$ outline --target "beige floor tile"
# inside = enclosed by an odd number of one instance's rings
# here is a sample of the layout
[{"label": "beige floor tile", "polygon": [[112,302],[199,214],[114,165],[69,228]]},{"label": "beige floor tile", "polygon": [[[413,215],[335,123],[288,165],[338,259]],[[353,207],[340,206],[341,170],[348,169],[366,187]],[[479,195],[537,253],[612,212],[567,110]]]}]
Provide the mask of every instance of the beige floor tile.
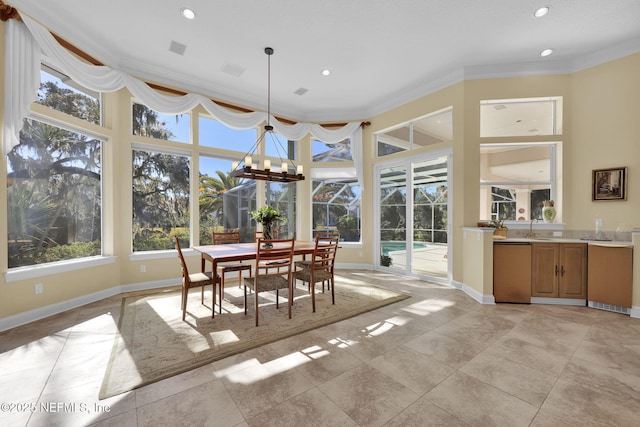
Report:
[{"label": "beige floor tile", "polygon": [[478,426],[528,426],[536,414],[538,407],[529,404],[507,393],[501,391],[483,382],[463,373],[456,373],[425,395],[427,399],[451,414],[471,425]]},{"label": "beige floor tile", "polygon": [[192,425],[197,426],[235,426],[243,421],[243,417],[233,400],[220,380],[215,380],[186,390],[166,398],[138,408],[137,412],[138,426],[144,427]]},{"label": "beige floor tile", "polygon": [[483,353],[495,358],[506,358],[512,361],[539,371],[552,375],[559,375],[564,369],[569,361],[570,357],[557,354],[542,347],[512,336],[512,334],[508,333],[486,349]]},{"label": "beige floor tile", "polygon": [[466,427],[470,425],[450,414],[427,399],[423,397],[415,402],[383,426],[386,427]]},{"label": "beige floor tile", "polygon": [[640,410],[640,400],[631,398],[622,398],[618,395],[609,393],[600,389],[586,377],[576,381],[570,378],[561,377],[554,387],[541,408],[563,419],[571,421],[574,425],[589,426],[633,426],[638,425]]},{"label": "beige floor tile", "polygon": [[293,354],[278,358],[256,366],[250,366],[244,369],[231,372],[222,378],[224,385],[246,419],[250,418],[303,392],[313,387],[313,383],[295,368],[306,361],[303,355]]},{"label": "beige floor tile", "polygon": [[507,358],[493,355],[487,352],[483,352],[461,368],[459,371],[464,373],[537,407],[541,405],[553,386],[559,375],[539,370],[513,361]]},{"label": "beige floor tile", "polygon": [[458,369],[472,359],[483,350],[485,349],[487,344],[483,343],[477,343],[472,345],[467,342],[461,342],[453,338],[432,331],[412,340],[406,344],[409,348],[426,355],[454,369]]},{"label": "beige floor tile", "polygon": [[430,390],[454,372],[454,369],[427,356],[406,346],[400,346],[366,363],[383,373],[394,379],[416,393],[422,394]]},{"label": "beige floor tile", "polygon": [[249,426],[263,427],[298,426],[303,426],[307,427],[316,426],[333,426],[340,427],[357,426],[357,424],[342,410],[317,389],[314,388],[261,413],[247,422]]},{"label": "beige floor tile", "polygon": [[213,368],[210,364],[148,385],[135,390],[136,402],[138,407],[144,406],[206,383],[216,379]]},{"label": "beige floor tile", "polygon": [[327,396],[360,426],[381,426],[418,399],[419,395],[393,379],[370,366],[363,364],[342,375],[323,384],[318,387],[323,394]]},{"label": "beige floor tile", "polygon": [[88,427],[138,427],[137,416],[137,409],[132,410],[115,416],[104,420],[98,421],[94,423],[88,425]]}]

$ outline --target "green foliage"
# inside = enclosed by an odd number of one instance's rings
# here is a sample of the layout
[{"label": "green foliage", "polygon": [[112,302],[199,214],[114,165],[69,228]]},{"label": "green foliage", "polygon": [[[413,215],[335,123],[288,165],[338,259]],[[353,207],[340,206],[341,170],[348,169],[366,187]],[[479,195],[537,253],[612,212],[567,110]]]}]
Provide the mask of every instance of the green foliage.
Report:
[{"label": "green foliage", "polygon": [[351,241],[358,240],[359,236],[358,224],[358,220],[356,216],[350,214],[346,214],[339,217],[336,226],[340,234],[341,238],[347,241]]},{"label": "green foliage", "polygon": [[42,262],[51,262],[94,256],[101,254],[101,241],[92,241],[90,242],[77,242],[69,244],[55,246],[44,251],[39,261]]},{"label": "green foliage", "polygon": [[268,205],[265,205],[257,210],[249,212],[250,216],[258,223],[269,223],[277,221],[286,221],[286,217],[278,210]]}]

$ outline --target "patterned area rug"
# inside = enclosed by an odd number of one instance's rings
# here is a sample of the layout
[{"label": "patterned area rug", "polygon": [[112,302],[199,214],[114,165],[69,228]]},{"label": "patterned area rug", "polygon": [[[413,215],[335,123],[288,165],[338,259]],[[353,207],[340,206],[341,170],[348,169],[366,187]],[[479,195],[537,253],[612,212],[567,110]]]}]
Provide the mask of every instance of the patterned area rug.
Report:
[{"label": "patterned area rug", "polygon": [[227,283],[222,313],[211,319],[211,288],[205,294],[205,305],[200,305],[200,289],[193,289],[188,298],[186,322],[181,320],[179,287],[123,297],[119,328],[99,396],[103,399],[164,379],[246,350],[348,318],[408,298],[408,296],[351,280],[343,279],[336,275],[336,304],[332,306],[330,292],[322,293],[319,284],[316,289],[316,313],[312,313],[310,293],[299,282],[294,294],[292,319],[288,319],[286,291],[280,292],[280,309],[275,309],[275,293],[265,292],[260,294],[259,327],[255,326],[253,294],[248,295],[248,314],[244,315],[243,291],[233,282]]}]

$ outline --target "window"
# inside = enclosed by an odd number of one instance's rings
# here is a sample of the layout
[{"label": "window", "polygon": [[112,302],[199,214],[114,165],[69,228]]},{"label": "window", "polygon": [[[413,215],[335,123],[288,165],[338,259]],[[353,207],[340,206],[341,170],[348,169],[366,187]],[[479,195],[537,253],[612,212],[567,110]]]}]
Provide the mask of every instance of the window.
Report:
[{"label": "window", "polygon": [[46,65],[42,64],[40,73],[41,79],[40,87],[37,94],[37,98],[35,102],[53,109],[87,121],[99,125],[101,122],[101,108],[100,95],[98,92],[92,91],[79,85],[69,77]]},{"label": "window", "polygon": [[268,156],[284,160],[288,159],[291,160],[296,160],[296,142],[288,140],[282,136],[272,132],[265,135],[262,143],[265,148],[265,155]]},{"label": "window", "polygon": [[311,170],[312,184],[312,207],[313,235],[319,230],[336,230],[340,233],[341,241],[350,242],[359,242],[361,237],[361,197],[360,188],[355,177],[355,168],[329,168],[323,169],[315,168]]},{"label": "window", "polygon": [[353,160],[351,152],[351,142],[350,137],[337,143],[326,143],[316,139],[312,139],[312,162],[343,162],[347,161],[352,162]]},{"label": "window", "polygon": [[76,131],[30,119],[25,119],[25,124],[20,136],[20,143],[7,155],[8,243],[8,266],[11,268],[98,255],[102,254],[101,187],[101,153],[103,140]]},{"label": "window", "polygon": [[165,250],[174,248],[173,236],[178,235],[183,241],[190,241],[189,206],[190,160],[188,156],[144,149],[134,147],[133,154],[133,178],[132,182],[133,198],[133,251]]},{"label": "window", "polygon": [[265,181],[265,204],[270,206],[280,211],[287,219],[286,221],[281,221],[277,223],[278,238],[294,238],[296,229],[296,183],[281,183]]},{"label": "window", "polygon": [[232,160],[201,156],[200,161],[199,207],[200,213],[200,244],[212,244],[212,231],[240,230],[242,242],[253,242],[255,228],[255,222],[250,220],[249,212],[255,210],[256,188],[255,183],[244,179],[228,176],[232,166]]},{"label": "window", "polygon": [[190,114],[186,113],[177,115],[167,115],[159,113],[141,104],[133,103],[132,114],[132,133],[135,135],[164,140],[168,140],[182,142],[190,142],[191,138],[190,133]]},{"label": "window", "polygon": [[399,152],[418,149],[445,141],[450,141],[453,136],[453,130],[452,119],[453,121],[452,106],[430,114],[424,117],[377,134],[377,153],[379,157],[385,156]]},{"label": "window", "polygon": [[555,199],[555,183],[556,171],[555,163],[557,144],[553,143],[542,143],[538,144],[483,144],[480,149],[481,179],[481,203],[480,218],[484,220],[493,219],[520,220],[542,219],[541,214],[544,200]]}]

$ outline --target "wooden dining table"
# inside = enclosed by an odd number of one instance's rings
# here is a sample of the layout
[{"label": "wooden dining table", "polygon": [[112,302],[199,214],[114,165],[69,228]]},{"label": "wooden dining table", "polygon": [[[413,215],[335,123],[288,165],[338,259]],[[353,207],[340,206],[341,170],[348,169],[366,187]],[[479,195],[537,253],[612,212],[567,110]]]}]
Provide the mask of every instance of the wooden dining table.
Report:
[{"label": "wooden dining table", "polygon": [[[212,263],[212,271],[216,272],[218,263],[239,261],[256,260],[258,249],[257,243],[240,243],[238,244],[226,244],[214,245],[194,246],[193,249],[201,253],[201,271],[205,273],[207,260]],[[315,247],[315,241],[300,241],[296,240],[294,243],[294,255],[302,255],[304,259],[308,255],[313,254]]]}]

